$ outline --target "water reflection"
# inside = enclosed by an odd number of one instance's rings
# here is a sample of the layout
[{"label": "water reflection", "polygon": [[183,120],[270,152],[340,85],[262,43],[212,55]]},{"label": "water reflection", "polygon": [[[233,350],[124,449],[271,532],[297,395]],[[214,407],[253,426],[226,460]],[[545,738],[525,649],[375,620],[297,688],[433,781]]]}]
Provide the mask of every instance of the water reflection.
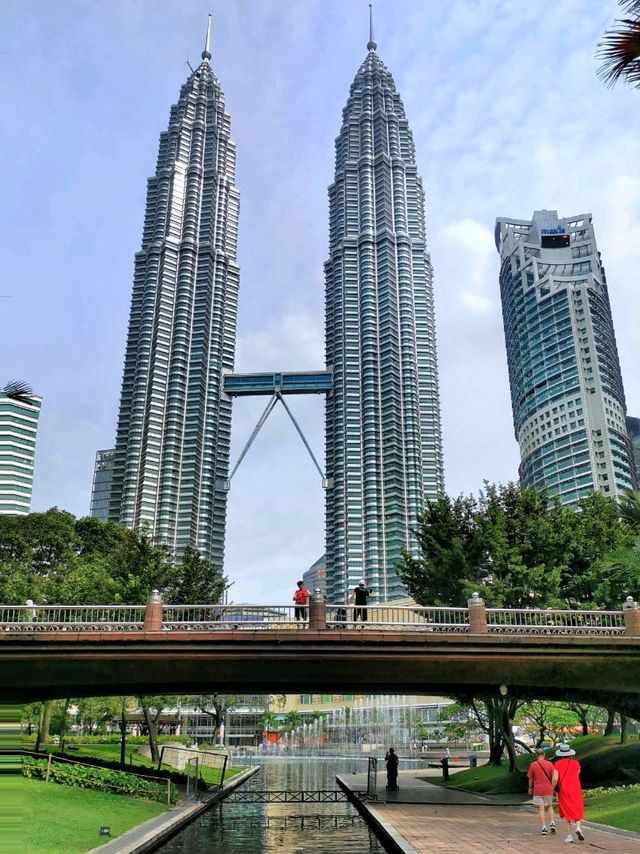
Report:
[{"label": "water reflection", "polygon": [[[385,850],[350,803],[268,804],[227,804],[223,802],[205,813],[191,825],[159,849],[164,854],[258,854],[262,852],[277,852],[283,854],[363,854]],[[259,772],[251,778],[243,788],[261,790],[313,790],[337,788],[335,774],[347,775],[353,772],[366,770],[366,764],[358,760],[310,759],[294,760],[266,760]]]}]

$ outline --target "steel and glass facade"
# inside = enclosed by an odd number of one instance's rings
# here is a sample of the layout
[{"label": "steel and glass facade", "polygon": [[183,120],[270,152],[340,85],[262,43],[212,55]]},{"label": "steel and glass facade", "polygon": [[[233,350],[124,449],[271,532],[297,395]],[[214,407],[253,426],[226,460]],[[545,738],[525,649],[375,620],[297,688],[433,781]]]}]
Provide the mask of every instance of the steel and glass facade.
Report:
[{"label": "steel and glass facade", "polygon": [[499,218],[496,223],[496,246],[501,257],[500,286],[515,435],[521,451],[520,478],[523,487],[543,487],[566,504],[574,506],[580,498],[596,490],[613,497],[634,486],[634,463],[625,421],[626,405],[604,269],[596,243],[591,214],[559,219],[556,211],[536,211],[531,221]]},{"label": "steel and glass facade", "polygon": [[42,400],[39,396],[31,395],[24,396],[20,399],[13,397],[5,391],[0,390],[0,514],[15,515],[25,515],[30,512],[37,430]]},{"label": "steel and glass facade", "polygon": [[90,516],[106,522],[109,518],[109,506],[113,472],[115,449],[97,450],[95,463],[90,506]]},{"label": "steel and glass facade", "polygon": [[326,552],[327,596],[334,601],[344,600],[345,593],[363,577],[379,602],[406,595],[394,569],[403,546],[415,551],[412,531],[426,499],[435,497],[444,489],[431,263],[425,240],[424,193],[416,166],[414,144],[404,108],[390,73],[377,55],[375,42],[370,41],[367,55],[352,84],[336,146],[335,179],[329,189],[330,253],[325,266],[326,290],[326,364],[333,371],[334,389],[326,404],[327,495],[326,500]]},{"label": "steel and glass facade", "polygon": [[236,262],[239,196],[235,183],[236,152],[220,84],[212,72],[207,44],[202,61],[183,86],[177,103],[171,107],[168,130],[161,134],[155,175],[149,180],[141,251],[136,254],[133,289],[115,452],[109,518],[130,527],[147,527],[156,542],[168,545],[177,561],[188,544],[219,566],[223,563],[231,416],[231,399],[222,395],[223,373],[233,371],[239,272]]}]

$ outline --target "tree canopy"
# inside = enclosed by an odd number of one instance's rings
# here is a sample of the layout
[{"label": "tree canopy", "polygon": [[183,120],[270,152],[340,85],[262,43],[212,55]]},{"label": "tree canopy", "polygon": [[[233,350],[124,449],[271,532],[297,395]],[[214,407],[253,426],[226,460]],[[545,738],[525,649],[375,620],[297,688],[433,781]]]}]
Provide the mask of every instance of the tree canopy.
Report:
[{"label": "tree canopy", "polygon": [[146,532],[133,530],[112,522],[104,522],[92,517],[77,519],[70,513],[54,508],[43,513],[34,513],[24,516],[0,516],[0,601],[6,604],[23,604],[28,598],[38,603],[89,604],[144,604],[151,590],[159,589],[168,601],[175,604],[217,603],[226,582],[219,571],[192,549],[187,549],[184,563],[175,567],[166,548],[154,545]]},{"label": "tree canopy", "polygon": [[440,497],[428,503],[418,519],[416,531],[418,554],[414,556],[405,551],[397,569],[411,596],[420,604],[459,606],[477,589],[492,607],[619,607],[626,591],[640,580],[629,572],[619,571],[613,584],[603,571],[605,558],[617,550],[632,547],[634,536],[628,524],[621,519],[614,499],[595,493],[580,500],[578,510],[561,505],[558,498],[550,502],[545,490],[523,489],[516,484],[494,485],[487,483],[478,496]]}]

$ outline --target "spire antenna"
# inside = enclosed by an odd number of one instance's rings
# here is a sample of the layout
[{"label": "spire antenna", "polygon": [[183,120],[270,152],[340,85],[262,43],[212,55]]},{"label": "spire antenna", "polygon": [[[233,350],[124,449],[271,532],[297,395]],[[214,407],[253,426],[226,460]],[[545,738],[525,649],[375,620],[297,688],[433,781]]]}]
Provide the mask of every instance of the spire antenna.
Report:
[{"label": "spire antenna", "polygon": [[369,4],[369,41],[367,45],[367,50],[376,50],[377,46],[376,42],[374,40],[373,21],[373,17],[372,4]]},{"label": "spire antenna", "polygon": [[210,13],[208,16],[207,32],[204,50],[201,55],[203,60],[211,60],[210,46],[211,28],[211,21],[212,17]]}]

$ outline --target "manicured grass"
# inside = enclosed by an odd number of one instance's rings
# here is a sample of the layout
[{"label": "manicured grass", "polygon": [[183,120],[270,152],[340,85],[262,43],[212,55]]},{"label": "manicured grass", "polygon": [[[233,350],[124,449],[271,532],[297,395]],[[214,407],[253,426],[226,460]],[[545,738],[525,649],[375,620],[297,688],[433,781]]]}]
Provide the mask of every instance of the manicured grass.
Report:
[{"label": "manicured grass", "polygon": [[637,786],[633,789],[613,791],[607,794],[602,794],[592,798],[586,797],[585,804],[585,819],[619,828],[640,832],[640,790]]},{"label": "manicured grass", "polygon": [[7,850],[19,851],[25,854],[81,854],[107,840],[99,835],[100,825],[108,825],[111,829],[111,836],[114,837],[165,811],[163,804],[106,793],[85,790],[28,779],[15,775],[0,777],[0,796],[8,813],[17,817],[2,835],[8,846]]}]

